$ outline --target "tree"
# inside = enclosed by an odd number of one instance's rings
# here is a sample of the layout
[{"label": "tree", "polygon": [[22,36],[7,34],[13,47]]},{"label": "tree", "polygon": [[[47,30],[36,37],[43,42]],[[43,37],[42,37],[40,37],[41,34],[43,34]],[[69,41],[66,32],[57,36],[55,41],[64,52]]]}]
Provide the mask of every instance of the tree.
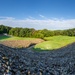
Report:
[{"label": "tree", "polygon": [[39,38],[43,39],[44,37],[44,35],[38,31],[34,31],[36,32],[32,35],[34,36],[32,37]]},{"label": "tree", "polygon": [[21,37],[25,37],[25,31],[26,30],[22,29],[21,28],[19,36]]},{"label": "tree", "polygon": [[7,33],[8,34],[11,28],[11,27],[6,26],[2,25],[0,25],[0,34]]}]

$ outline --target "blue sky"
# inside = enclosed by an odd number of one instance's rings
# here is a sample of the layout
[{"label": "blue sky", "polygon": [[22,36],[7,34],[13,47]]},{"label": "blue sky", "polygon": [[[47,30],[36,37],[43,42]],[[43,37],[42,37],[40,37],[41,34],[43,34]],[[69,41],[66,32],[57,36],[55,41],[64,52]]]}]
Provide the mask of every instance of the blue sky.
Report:
[{"label": "blue sky", "polygon": [[38,29],[62,29],[75,28],[75,0],[0,0],[0,24],[2,24],[15,27],[26,27]]}]

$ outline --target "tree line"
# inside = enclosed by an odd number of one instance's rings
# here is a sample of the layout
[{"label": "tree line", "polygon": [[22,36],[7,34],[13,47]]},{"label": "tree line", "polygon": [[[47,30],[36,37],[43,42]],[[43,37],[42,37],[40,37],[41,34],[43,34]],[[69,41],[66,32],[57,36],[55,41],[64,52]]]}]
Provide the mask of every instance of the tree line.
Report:
[{"label": "tree line", "polygon": [[9,32],[11,28],[12,27],[1,25],[0,26],[0,34],[6,33],[9,34]]},{"label": "tree line", "polygon": [[21,28],[17,27],[13,28],[8,26],[0,25],[0,34],[6,33],[13,36],[26,37],[40,38],[48,37],[53,36],[63,35],[64,36],[75,36],[75,28],[71,29],[63,30],[49,30],[45,29],[41,30],[36,30],[33,28]]}]

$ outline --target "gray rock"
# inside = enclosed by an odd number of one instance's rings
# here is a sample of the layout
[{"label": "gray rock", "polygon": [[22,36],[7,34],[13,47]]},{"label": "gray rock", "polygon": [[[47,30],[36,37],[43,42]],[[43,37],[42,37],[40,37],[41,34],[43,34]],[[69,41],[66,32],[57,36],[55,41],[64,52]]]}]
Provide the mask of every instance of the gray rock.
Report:
[{"label": "gray rock", "polygon": [[0,44],[0,75],[6,74],[9,75],[75,75],[75,43],[73,43],[73,44],[66,47],[62,48],[58,50],[52,51],[36,52],[31,50],[27,48],[26,50],[26,48],[20,49],[7,47]]}]

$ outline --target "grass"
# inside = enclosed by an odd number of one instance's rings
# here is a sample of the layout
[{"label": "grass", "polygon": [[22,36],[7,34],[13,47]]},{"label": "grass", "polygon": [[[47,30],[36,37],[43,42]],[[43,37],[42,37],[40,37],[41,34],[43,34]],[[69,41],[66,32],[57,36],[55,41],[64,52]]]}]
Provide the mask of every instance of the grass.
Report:
[{"label": "grass", "polygon": [[33,40],[37,38],[32,38],[20,37],[8,36],[0,36],[0,41],[12,40]]},{"label": "grass", "polygon": [[60,48],[65,46],[71,43],[75,42],[75,37],[63,36],[54,36],[52,37],[46,37],[44,38],[46,41],[42,43],[35,45],[34,49],[36,50],[40,49],[41,50],[51,50]]},{"label": "grass", "polygon": [[0,35],[0,41],[3,40],[10,38],[9,36],[4,36]]},{"label": "grass", "polygon": [[[60,48],[65,46],[71,43],[75,42],[75,37],[63,36],[55,36],[51,37],[46,37],[43,39],[47,41],[40,43],[36,45],[35,44],[34,50],[40,51],[41,50],[51,50]],[[37,38],[32,38],[20,37],[6,36],[0,36],[0,41],[13,40],[33,40]]]}]

